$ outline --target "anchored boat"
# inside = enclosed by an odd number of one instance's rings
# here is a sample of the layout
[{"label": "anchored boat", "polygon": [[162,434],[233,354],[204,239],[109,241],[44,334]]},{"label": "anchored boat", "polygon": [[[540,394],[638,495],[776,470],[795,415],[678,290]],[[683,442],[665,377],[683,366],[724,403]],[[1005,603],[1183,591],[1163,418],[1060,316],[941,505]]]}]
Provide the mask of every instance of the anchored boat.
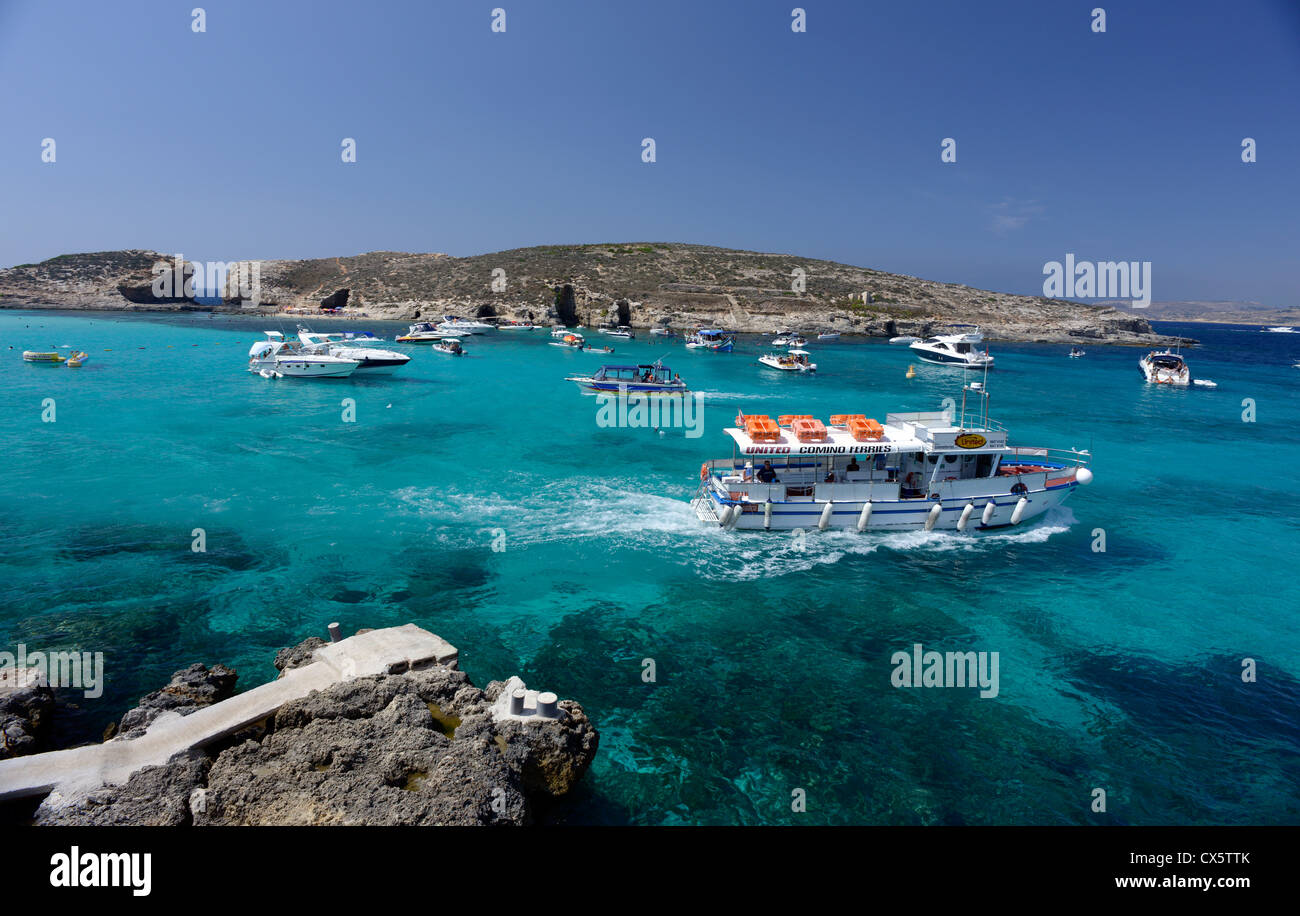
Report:
[{"label": "anchored boat", "polygon": [[[1092,481],[1088,451],[1009,446],[1006,428],[988,418],[986,389],[978,382],[964,386],[960,416],[937,412],[887,414],[884,425],[862,414],[832,415],[827,425],[810,415],[738,415],[735,426],[723,431],[734,441],[732,458],[707,461],[701,466],[699,490],[690,503],[704,524],[747,530],[788,530],[798,528],[869,530],[993,529],[1028,522],[1064,502],[1076,486]],[[982,403],[967,414],[968,393]]]},{"label": "anchored boat", "polygon": [[454,337],[444,337],[432,343],[432,350],[454,356],[462,356],[465,352],[463,347],[459,339]]},{"label": "anchored boat", "polygon": [[63,355],[55,351],[43,352],[45,351],[24,351],[23,356],[24,361],[43,364],[56,365],[61,365],[67,360]]},{"label": "anchored boat", "polygon": [[1151,352],[1139,360],[1139,365],[1145,379],[1148,383],[1185,387],[1191,383],[1190,370],[1186,362],[1180,354],[1167,350],[1162,352]]},{"label": "anchored boat", "polygon": [[734,336],[721,329],[701,329],[689,336],[685,344],[688,349],[704,349],[716,352],[731,352],[734,348]]},{"label": "anchored boat", "polygon": [[435,328],[440,334],[453,336],[479,334],[485,331],[496,330],[497,326],[492,324],[451,315],[444,315],[442,322]]},{"label": "anchored boat", "polygon": [[268,378],[290,377],[301,378],[336,378],[350,376],[360,365],[359,361],[306,350],[299,341],[286,341],[280,332],[267,331],[267,339],[253,344],[249,352],[249,370]]},{"label": "anchored boat", "polygon": [[816,372],[817,365],[810,361],[808,352],[800,349],[792,349],[786,354],[765,354],[759,358],[759,362],[771,368],[789,372]]},{"label": "anchored boat", "polygon": [[[987,353],[987,348],[981,353],[977,348],[985,341],[980,328],[976,327],[971,331],[945,335],[938,335],[910,343],[910,348],[917,353],[919,359],[935,364],[977,368],[991,368],[995,360]],[[954,325],[951,327],[973,327],[969,325]]]},{"label": "anchored boat", "polygon": [[433,322],[421,322],[408,326],[408,332],[395,338],[396,342],[415,343],[433,343],[442,339],[443,334]]},{"label": "anchored boat", "polygon": [[367,346],[375,338],[369,334],[358,336],[348,333],[321,333],[311,332],[301,325],[298,328],[298,338],[305,354],[318,353],[359,361],[357,369],[375,372],[392,371],[409,362],[411,357],[404,353]]},{"label": "anchored boat", "polygon": [[682,394],[688,390],[684,381],[659,361],[653,364],[611,366],[603,366],[592,375],[567,377],[566,380],[574,382],[586,393],[648,394]]}]

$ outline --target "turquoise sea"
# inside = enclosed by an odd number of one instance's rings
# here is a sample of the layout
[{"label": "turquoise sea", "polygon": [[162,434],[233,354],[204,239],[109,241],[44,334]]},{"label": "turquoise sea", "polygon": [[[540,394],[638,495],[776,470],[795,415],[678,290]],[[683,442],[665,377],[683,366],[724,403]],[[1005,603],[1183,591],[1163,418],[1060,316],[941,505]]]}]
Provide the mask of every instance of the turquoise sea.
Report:
[{"label": "turquoise sea", "polygon": [[[988,533],[790,534],[704,530],[688,506],[703,460],[731,455],[721,430],[738,412],[818,414],[937,410],[945,397],[960,398],[961,372],[916,362],[904,347],[854,339],[809,344],[820,372],[793,378],[757,367],[762,341],[744,337],[733,355],[686,352],[678,340],[617,342],[613,358],[560,350],[543,330],[467,338],[463,360],[412,347],[413,362],[393,375],[330,381],[265,380],[244,370],[249,345],[277,323],[231,317],[0,312],[0,649],[104,651],[106,693],[60,715],[61,741],[94,740],[138,698],[193,661],[233,664],[244,690],[274,677],[273,653],[339,621],[346,632],[413,621],[452,641],[476,684],[518,673],[529,685],[581,701],[601,732],[600,754],[580,791],[545,815],[567,823],[698,824],[1256,824],[1300,822],[1300,590],[1295,458],[1300,454],[1300,336],[1202,324],[1177,327],[1203,344],[1187,353],[1195,376],[1216,380],[1218,389],[1160,390],[1141,382],[1137,349],[1090,346],[1084,360],[1066,359],[1067,346],[993,344],[992,415],[1010,427],[1013,444],[1091,448],[1096,481],[1033,527]],[[597,426],[597,403],[563,378],[575,370],[660,356],[705,398],[704,434]],[[999,652],[1000,695],[983,700],[974,689],[893,688],[891,655],[919,643],[929,650]],[[80,370],[24,364],[22,349],[87,349],[92,359]],[[349,323],[392,339],[397,324]],[[1256,660],[1258,680],[1242,682],[1242,659]],[[194,528],[205,529],[207,552],[191,551]],[[1106,813],[1092,811],[1095,787],[1106,790]],[[806,794],[806,812],[791,811],[796,788]],[[355,422],[343,422],[346,398],[355,399]]]}]

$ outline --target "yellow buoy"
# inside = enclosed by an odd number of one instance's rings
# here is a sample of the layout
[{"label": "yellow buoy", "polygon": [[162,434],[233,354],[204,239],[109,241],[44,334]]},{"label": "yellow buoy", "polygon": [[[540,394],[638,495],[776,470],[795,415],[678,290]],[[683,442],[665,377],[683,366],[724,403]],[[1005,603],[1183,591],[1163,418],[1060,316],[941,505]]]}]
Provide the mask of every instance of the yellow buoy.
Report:
[{"label": "yellow buoy", "polygon": [[913,379],[916,375],[914,365],[909,365],[906,375],[906,379]]}]

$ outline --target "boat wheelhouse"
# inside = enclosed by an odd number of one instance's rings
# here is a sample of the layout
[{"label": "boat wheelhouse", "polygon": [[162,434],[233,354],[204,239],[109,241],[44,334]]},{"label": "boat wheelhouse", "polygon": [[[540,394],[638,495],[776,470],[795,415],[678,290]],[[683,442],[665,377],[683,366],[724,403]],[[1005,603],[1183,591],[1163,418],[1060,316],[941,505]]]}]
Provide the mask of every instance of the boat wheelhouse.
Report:
[{"label": "boat wheelhouse", "polygon": [[[704,524],[744,530],[847,529],[859,531],[924,529],[982,530],[1022,524],[1063,503],[1077,485],[1091,482],[1088,451],[1009,446],[1007,429],[987,418],[987,397],[980,382],[965,386],[960,416],[931,412],[887,414],[884,425],[862,414],[832,415],[827,425],[810,415],[738,415],[735,426],[723,430],[733,441],[732,458],[707,461],[701,466],[699,488],[690,505]],[[983,411],[966,414],[966,392],[983,399]]]},{"label": "boat wheelhouse", "polygon": [[574,382],[586,393],[634,394],[682,394],[688,391],[686,384],[668,367],[657,361],[653,364],[631,365],[614,365],[602,366],[592,375],[567,377],[566,380]]},{"label": "boat wheelhouse", "polygon": [[731,352],[734,348],[734,336],[725,330],[717,329],[700,329],[688,337],[685,346],[689,349],[704,349],[716,352]]},{"label": "boat wheelhouse", "polygon": [[1190,370],[1186,362],[1180,354],[1167,350],[1162,352],[1151,352],[1139,360],[1139,366],[1146,381],[1150,383],[1184,387],[1191,384]]}]

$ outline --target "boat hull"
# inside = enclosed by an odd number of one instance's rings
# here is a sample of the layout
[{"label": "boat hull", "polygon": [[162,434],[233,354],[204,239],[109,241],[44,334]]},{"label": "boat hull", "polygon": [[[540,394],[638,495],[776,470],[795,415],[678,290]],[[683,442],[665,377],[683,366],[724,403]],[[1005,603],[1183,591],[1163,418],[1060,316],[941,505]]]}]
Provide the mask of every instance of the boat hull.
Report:
[{"label": "boat hull", "polygon": [[[925,530],[933,507],[938,502],[942,511],[932,527],[936,530],[957,530],[963,511],[968,504],[974,506],[964,531],[986,530],[1011,526],[1022,526],[1063,503],[1078,484],[1073,481],[1058,486],[1028,491],[1025,495],[1027,502],[1017,523],[1011,520],[1021,497],[1011,493],[976,497],[960,497],[938,500],[924,499],[874,500],[865,533],[885,531]],[[722,508],[740,504],[742,510],[737,520],[727,528],[739,530],[775,530],[814,529],[819,528],[827,502],[819,500],[773,502],[771,516],[767,518],[766,503],[754,502],[732,503],[719,497],[711,487],[690,502],[698,517],[704,524],[719,525]],[[860,501],[833,502],[827,528],[856,530],[865,503]],[[986,525],[983,514],[990,501],[995,506]]]}]

